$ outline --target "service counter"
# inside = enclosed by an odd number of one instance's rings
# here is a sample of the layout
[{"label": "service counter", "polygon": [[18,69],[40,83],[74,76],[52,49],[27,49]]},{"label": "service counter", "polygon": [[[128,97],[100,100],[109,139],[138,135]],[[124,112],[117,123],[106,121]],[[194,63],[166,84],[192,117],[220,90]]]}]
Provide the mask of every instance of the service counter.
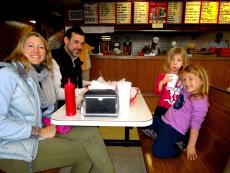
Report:
[{"label": "service counter", "polygon": [[[97,79],[101,73],[105,80],[117,81],[123,78],[127,80],[132,82],[132,86],[136,86],[140,88],[145,98],[150,97],[154,97],[153,88],[155,78],[159,73],[164,71],[163,69],[163,65],[166,56],[118,56],[110,55],[106,56],[100,55],[91,55],[91,66],[92,64],[90,75],[90,80]],[[207,70],[209,77],[210,83],[212,86],[226,90],[230,85],[230,57],[217,57],[213,55],[207,55],[193,54],[193,56],[189,58],[189,62],[199,64],[203,66]]]}]

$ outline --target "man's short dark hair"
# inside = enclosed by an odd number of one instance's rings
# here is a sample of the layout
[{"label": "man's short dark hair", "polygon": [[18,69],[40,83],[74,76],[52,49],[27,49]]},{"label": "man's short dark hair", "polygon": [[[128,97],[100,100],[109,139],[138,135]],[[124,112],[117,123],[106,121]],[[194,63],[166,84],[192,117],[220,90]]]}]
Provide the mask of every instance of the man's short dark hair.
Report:
[{"label": "man's short dark hair", "polygon": [[54,33],[56,33],[60,31],[64,30],[64,26],[62,25],[54,25],[53,30],[54,28]]},{"label": "man's short dark hair", "polygon": [[84,36],[85,35],[81,28],[79,27],[73,27],[69,28],[65,33],[65,36],[69,39],[71,39],[72,35],[72,33]]},{"label": "man's short dark hair", "polygon": [[222,39],[223,38],[223,34],[220,32],[219,31],[216,35],[217,40],[218,39]]}]

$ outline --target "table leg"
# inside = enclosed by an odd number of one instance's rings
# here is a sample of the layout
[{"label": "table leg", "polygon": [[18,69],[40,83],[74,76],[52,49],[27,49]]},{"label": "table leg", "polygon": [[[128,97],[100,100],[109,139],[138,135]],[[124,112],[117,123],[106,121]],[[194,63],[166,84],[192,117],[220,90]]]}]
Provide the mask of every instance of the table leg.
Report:
[{"label": "table leg", "polygon": [[134,128],[132,127],[125,127],[125,139],[123,140],[104,140],[106,146],[140,146],[140,141],[138,140],[130,140],[130,129]]}]

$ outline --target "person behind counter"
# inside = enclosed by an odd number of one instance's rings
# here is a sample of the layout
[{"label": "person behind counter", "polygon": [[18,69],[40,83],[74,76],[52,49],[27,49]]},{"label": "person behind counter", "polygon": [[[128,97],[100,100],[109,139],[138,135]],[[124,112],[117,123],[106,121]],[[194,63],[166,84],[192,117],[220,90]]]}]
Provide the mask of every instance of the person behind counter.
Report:
[{"label": "person behind counter", "polygon": [[80,60],[84,63],[81,65],[82,71],[82,80],[85,81],[89,81],[90,79],[90,70],[91,66],[90,55],[91,54],[93,49],[95,48],[91,46],[87,43],[84,44],[79,56]]},{"label": "person behind counter", "polygon": [[51,49],[56,49],[60,48],[63,44],[64,34],[64,27],[62,26],[55,26],[54,30],[54,34],[48,39],[48,44],[50,49],[53,50]]},{"label": "person behind counter", "polygon": [[39,34],[35,32],[26,33],[20,40],[16,48],[6,60],[8,63],[0,62],[0,76],[1,80],[0,87],[0,104],[1,102],[0,112],[0,169],[8,173],[23,173],[36,172],[54,168],[59,168],[72,165],[72,173],[82,172],[83,173],[88,173],[93,165],[101,173],[113,173],[114,169],[103,140],[97,127],[74,127],[68,134],[62,135],[56,135],[56,126],[52,125],[46,127],[42,127],[42,116],[48,113],[51,114],[55,109],[56,97],[54,85],[52,79],[52,59],[50,50],[45,39]]},{"label": "person behind counter", "polygon": [[156,55],[159,55],[160,53],[159,40],[161,40],[157,37],[153,37],[152,42],[152,44],[150,50],[150,55],[152,53]]},{"label": "person behind counter", "polygon": [[211,48],[227,48],[227,46],[226,42],[222,41],[223,37],[223,34],[220,32],[219,32],[216,34],[215,41],[209,43],[208,48],[209,51],[210,49]]}]

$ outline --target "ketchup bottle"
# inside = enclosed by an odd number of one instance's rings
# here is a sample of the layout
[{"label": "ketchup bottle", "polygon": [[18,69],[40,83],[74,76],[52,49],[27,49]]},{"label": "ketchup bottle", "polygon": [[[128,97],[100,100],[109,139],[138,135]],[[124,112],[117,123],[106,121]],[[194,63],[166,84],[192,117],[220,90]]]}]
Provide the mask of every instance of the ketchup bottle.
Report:
[{"label": "ketchup bottle", "polygon": [[76,108],[75,87],[73,83],[71,83],[70,79],[68,79],[68,83],[67,83],[64,85],[65,95],[66,112],[66,115],[69,116],[74,116],[76,113]]}]

